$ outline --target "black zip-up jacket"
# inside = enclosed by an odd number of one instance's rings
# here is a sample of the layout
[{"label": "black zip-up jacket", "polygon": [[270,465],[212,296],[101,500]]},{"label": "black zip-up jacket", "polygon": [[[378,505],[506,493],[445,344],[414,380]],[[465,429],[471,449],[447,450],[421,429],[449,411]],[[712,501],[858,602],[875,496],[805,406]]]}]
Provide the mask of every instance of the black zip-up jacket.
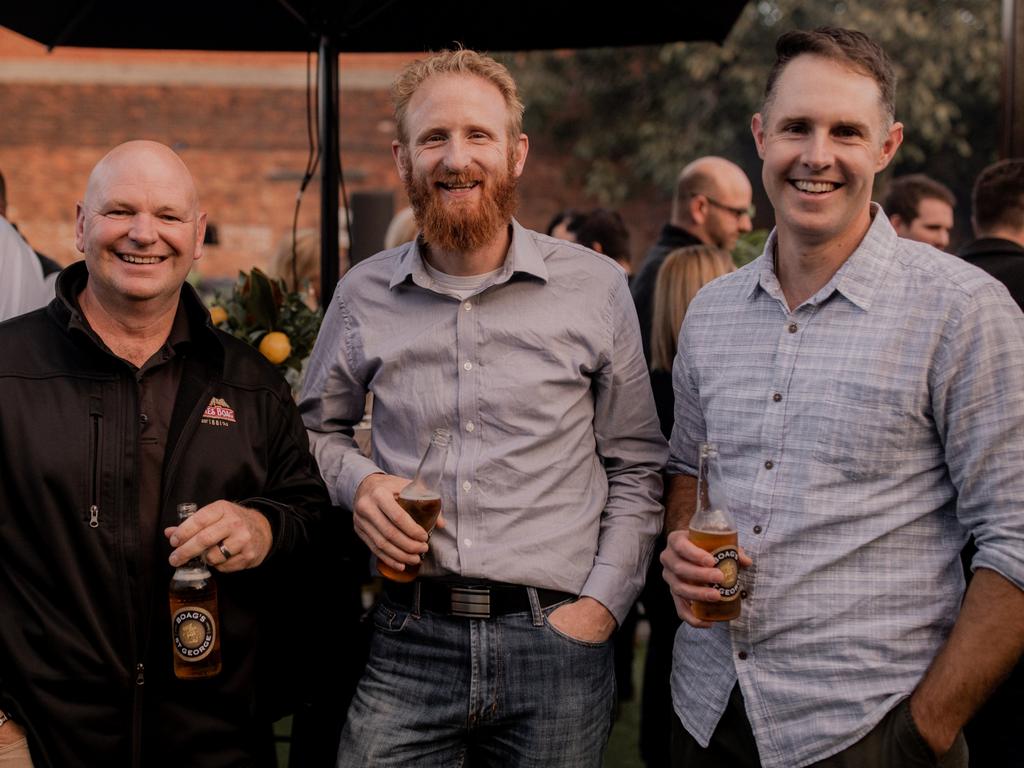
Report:
[{"label": "black zip-up jacket", "polygon": [[[304,652],[288,598],[294,562],[305,556],[309,538],[328,499],[287,384],[253,348],[211,327],[207,312],[189,285],[182,289],[191,334],[168,435],[158,532],[153,541],[140,541],[136,464],[139,454],[139,410],[136,384],[130,366],[98,345],[70,297],[77,296],[88,279],[84,264],[74,264],[59,277],[57,297],[48,307],[0,324],[0,703],[26,729],[36,768],[75,766],[184,766],[210,768],[251,765],[266,746],[266,724],[280,705],[276,674],[294,673],[294,660]],[[164,527],[176,524],[176,503],[195,500],[201,506],[221,498],[260,510],[271,522],[274,546],[258,569],[218,575],[223,672],[208,681],[179,681],[173,676],[167,588],[172,572]],[[145,560],[154,564],[149,572],[139,572]]]}]

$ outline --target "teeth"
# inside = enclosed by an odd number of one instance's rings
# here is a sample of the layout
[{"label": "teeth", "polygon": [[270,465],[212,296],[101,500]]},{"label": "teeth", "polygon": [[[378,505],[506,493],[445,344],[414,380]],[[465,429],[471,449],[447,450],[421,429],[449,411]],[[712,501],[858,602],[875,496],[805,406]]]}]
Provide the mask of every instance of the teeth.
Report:
[{"label": "teeth", "polygon": [[470,189],[476,186],[478,182],[470,182],[472,183],[456,184],[443,184],[444,188],[451,190]]},{"label": "teeth", "polygon": [[830,192],[837,188],[837,184],[832,182],[816,181],[798,180],[793,182],[795,187],[801,191],[812,193],[821,193]]},{"label": "teeth", "polygon": [[157,264],[162,261],[162,257],[145,257],[126,254],[119,254],[120,258],[128,263],[134,264],[145,265]]}]

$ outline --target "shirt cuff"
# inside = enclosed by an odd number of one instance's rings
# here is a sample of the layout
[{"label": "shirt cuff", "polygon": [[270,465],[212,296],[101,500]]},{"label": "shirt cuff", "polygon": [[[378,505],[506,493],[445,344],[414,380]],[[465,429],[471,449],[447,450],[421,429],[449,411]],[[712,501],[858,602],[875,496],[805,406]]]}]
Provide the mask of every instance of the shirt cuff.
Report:
[{"label": "shirt cuff", "polygon": [[333,503],[351,510],[354,508],[355,495],[360,483],[369,475],[379,473],[386,474],[370,459],[354,451],[345,459],[345,467],[338,477],[336,487],[330,489]]},{"label": "shirt cuff", "polygon": [[[580,593],[580,597],[591,597],[606,607],[612,614],[619,626],[622,625],[628,613],[639,594],[642,585],[635,575],[625,573],[616,567],[605,564],[597,564],[591,571]],[[646,570],[646,562],[643,569]]]}]

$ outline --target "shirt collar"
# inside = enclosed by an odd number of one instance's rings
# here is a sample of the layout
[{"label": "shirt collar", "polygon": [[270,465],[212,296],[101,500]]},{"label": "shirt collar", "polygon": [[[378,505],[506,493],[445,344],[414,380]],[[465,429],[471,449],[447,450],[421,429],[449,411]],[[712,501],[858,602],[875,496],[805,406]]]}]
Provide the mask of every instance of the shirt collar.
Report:
[{"label": "shirt collar", "polygon": [[[547,283],[548,274],[543,255],[531,233],[519,224],[517,220],[511,219],[512,241],[504,262],[491,284],[500,284],[508,281],[516,274],[523,274],[533,276]],[[429,289],[433,281],[425,270],[420,240],[417,236],[399,256],[398,262],[388,287],[394,289],[410,280],[418,286]]]},{"label": "shirt collar", "polygon": [[[870,205],[871,224],[860,244],[835,273],[829,282],[804,303],[811,304],[821,304],[836,291],[864,311],[869,311],[875,293],[884,281],[885,275],[891,267],[892,257],[898,241],[898,236],[878,204],[873,201]],[[772,229],[759,260],[747,297],[753,298],[759,288],[772,297],[782,299],[782,291],[774,270],[774,256],[777,239],[777,229]]]}]

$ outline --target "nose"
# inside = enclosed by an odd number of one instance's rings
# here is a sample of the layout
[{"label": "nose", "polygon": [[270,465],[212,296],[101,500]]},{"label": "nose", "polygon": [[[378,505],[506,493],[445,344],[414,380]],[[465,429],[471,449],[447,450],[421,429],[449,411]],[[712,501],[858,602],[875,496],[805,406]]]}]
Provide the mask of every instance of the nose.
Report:
[{"label": "nose", "polygon": [[448,170],[458,173],[466,170],[471,162],[469,149],[464,141],[458,137],[451,137],[446,144],[446,150],[444,158],[445,165]]},{"label": "nose", "polygon": [[753,228],[752,220],[749,214],[743,213],[738,220],[738,228],[741,233],[751,232]]},{"label": "nose", "polygon": [[802,161],[808,167],[815,170],[820,170],[831,166],[833,158],[829,134],[827,130],[816,130],[809,133],[804,143]]},{"label": "nose", "polygon": [[157,231],[153,217],[149,214],[140,212],[133,215],[129,237],[135,242],[141,244],[150,244],[156,242],[157,238]]},{"label": "nose", "polygon": [[950,235],[948,231],[943,230],[938,232],[936,238],[936,247],[940,250],[945,250],[949,244],[950,240]]}]

